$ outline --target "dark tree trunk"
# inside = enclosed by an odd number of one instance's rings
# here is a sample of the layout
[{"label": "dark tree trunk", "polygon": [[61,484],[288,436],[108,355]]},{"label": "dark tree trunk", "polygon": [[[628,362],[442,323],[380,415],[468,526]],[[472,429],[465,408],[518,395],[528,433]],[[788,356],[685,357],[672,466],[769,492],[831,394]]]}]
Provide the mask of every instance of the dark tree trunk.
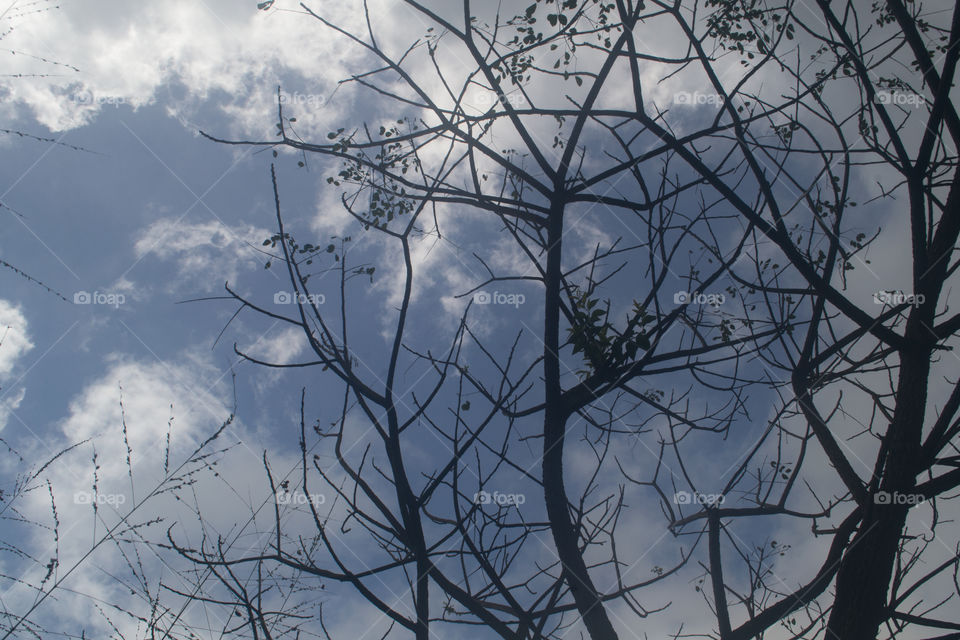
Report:
[{"label": "dark tree trunk", "polygon": [[[895,497],[891,503],[873,503],[865,505],[865,515],[860,528],[843,558],[836,580],[836,596],[827,629],[826,638],[849,640],[874,640],[881,625],[886,618],[887,594],[909,508],[906,504],[898,504]],[[930,365],[930,348],[909,347],[902,353],[897,393],[897,407],[886,437],[887,454],[881,473],[880,491],[889,496],[907,496],[914,492]]]},{"label": "dark tree trunk", "polygon": [[565,431],[568,415],[562,404],[560,380],[559,337],[562,241],[563,227],[563,205],[556,205],[552,208],[548,231],[547,265],[545,283],[544,352],[545,395],[543,477],[546,509],[563,576],[592,640],[617,640],[617,636],[590,576],[580,548],[577,526],[570,518],[567,495],[564,484],[563,461]]}]

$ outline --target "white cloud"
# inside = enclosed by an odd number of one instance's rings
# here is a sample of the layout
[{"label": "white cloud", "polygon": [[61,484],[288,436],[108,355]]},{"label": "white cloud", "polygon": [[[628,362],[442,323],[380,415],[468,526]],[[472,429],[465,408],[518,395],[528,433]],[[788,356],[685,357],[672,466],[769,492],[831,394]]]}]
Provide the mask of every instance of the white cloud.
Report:
[{"label": "white cloud", "polygon": [[25,387],[21,387],[10,394],[3,397],[0,401],[0,432],[4,429],[12,413],[20,406],[25,396],[26,391]]},{"label": "white cloud", "polygon": [[17,361],[26,353],[34,347],[27,333],[27,322],[19,307],[5,300],[0,299],[0,381],[10,375]]},{"label": "white cloud", "polygon": [[[51,523],[51,505],[45,484],[48,479],[56,500],[56,514],[59,524],[59,548],[54,552],[52,531],[35,526],[30,537],[9,535],[37,558],[47,559],[56,555],[60,561],[53,579],[62,578],[76,565],[76,571],[31,618],[51,630],[84,628],[88,636],[105,637],[111,632],[105,621],[95,614],[94,603],[100,603],[125,637],[143,637],[143,627],[117,610],[146,615],[151,604],[143,601],[141,590],[144,582],[168,604],[176,599],[158,587],[158,580],[173,588],[190,591],[193,574],[177,574],[186,563],[175,555],[139,542],[136,558],[131,543],[140,538],[165,543],[167,527],[173,526],[173,536],[180,544],[199,547],[201,526],[215,539],[219,534],[237,543],[236,554],[251,552],[271,539],[260,534],[273,523],[272,499],[260,457],[267,443],[257,443],[248,426],[236,421],[208,451],[234,445],[231,451],[205,460],[212,465],[194,464],[196,470],[178,482],[180,501],[168,493],[155,496],[129,514],[165,477],[168,429],[170,433],[169,462],[173,472],[230,414],[230,387],[208,356],[186,355],[165,363],[147,362],[116,355],[109,357],[107,372],[85,386],[69,405],[69,413],[59,424],[58,450],[65,442],[89,441],[51,464],[18,506],[26,522]],[[332,616],[339,630],[357,626],[360,635],[372,624],[366,606],[351,599],[342,599],[332,589],[319,595],[336,599],[338,612]],[[9,611],[24,611],[36,595],[28,585],[39,583],[44,573],[43,563],[36,563],[19,573],[24,578],[3,595]],[[270,464],[277,482],[287,479],[293,492],[299,487],[299,452],[269,444]],[[196,629],[226,624],[232,610],[194,602],[184,613],[180,623]],[[131,525],[162,517],[158,524],[126,531],[118,543],[108,542],[89,554],[92,543],[125,516]],[[304,508],[284,507],[284,529],[292,537],[303,528],[308,534],[313,525]],[[77,502],[77,496],[90,496],[94,477],[94,449],[99,506],[96,519],[88,498]],[[291,358],[297,351],[288,344],[289,332],[279,332],[275,340]],[[46,452],[26,451],[26,459],[48,459]],[[217,582],[207,580],[203,589],[215,592]],[[342,509],[331,498],[326,508],[338,508],[334,522]],[[358,613],[354,616],[340,617],[347,610]],[[333,472],[332,481],[340,482],[340,474]],[[131,450],[129,468],[127,442]]]},{"label": "white cloud", "polygon": [[34,347],[27,331],[27,321],[19,307],[13,305],[7,301],[0,299],[0,432],[4,429],[12,412],[18,408],[23,400],[26,392],[25,388],[11,388],[13,371],[19,360]]},{"label": "white cloud", "polygon": [[247,351],[248,355],[275,364],[288,364],[294,362],[303,351],[306,346],[306,341],[302,329],[298,327],[288,327],[271,336],[263,337],[251,346]]},{"label": "white cloud", "polygon": [[235,282],[240,271],[261,266],[268,259],[254,249],[271,234],[266,230],[248,225],[232,228],[218,221],[199,223],[182,222],[172,217],[158,220],[142,231],[134,246],[135,253],[140,258],[151,255],[164,260],[176,260],[180,279],[168,287],[172,290],[182,285],[210,290],[221,288],[225,281]]},{"label": "white cloud", "polygon": [[[194,116],[201,105],[212,104],[226,117],[221,121],[201,123],[214,128],[212,132],[263,136],[264,128],[273,124],[277,106],[276,88],[280,84],[287,99],[286,112],[296,111],[299,133],[328,131],[332,115],[353,108],[350,87],[338,87],[338,81],[349,76],[346,63],[353,57],[365,55],[359,46],[347,46],[342,38],[303,11],[296,0],[278,0],[270,11],[257,11],[255,0],[239,3],[234,0],[171,0],[161,3],[94,0],[83,3],[64,3],[59,9],[18,19],[15,30],[4,39],[10,48],[29,54],[17,58],[17,73],[46,76],[11,78],[0,84],[4,109],[9,117],[22,105],[36,121],[57,132],[87,125],[99,115],[124,104],[136,108],[160,102],[169,114],[195,130]],[[407,21],[409,28],[398,28],[396,33],[379,33],[381,44],[427,28],[391,3],[372,2],[370,13],[387,17],[392,28]],[[353,32],[365,33],[363,14],[354,3],[324,3],[323,14]]]},{"label": "white cloud", "polygon": [[[21,495],[17,507],[24,520],[9,532],[10,540],[44,560],[56,556],[59,563],[52,580],[63,578],[76,566],[65,586],[71,591],[56,590],[57,602],[48,601],[32,620],[52,625],[85,626],[88,633],[105,623],[92,613],[94,601],[114,603],[129,611],[139,611],[142,603],[115,576],[126,576],[129,566],[111,541],[102,545],[88,557],[92,544],[133,509],[137,502],[163,484],[167,459],[172,473],[229,415],[229,390],[218,372],[207,359],[188,355],[169,363],[139,361],[120,356],[111,356],[106,374],[90,383],[70,402],[68,414],[45,444],[23,452],[25,460],[40,462],[50,459],[50,450],[60,450],[72,443],[87,442],[54,460],[34,483],[38,487]],[[43,563],[25,565],[18,571],[25,583],[14,584],[5,594],[5,604],[13,611],[24,611],[35,595],[28,585],[40,583],[44,572]],[[184,518],[182,505],[168,494],[153,498],[130,517],[128,524],[147,521],[160,515],[173,521]],[[163,571],[157,559],[147,552],[138,561],[152,583]],[[55,500],[59,539],[56,545],[52,532],[29,522],[52,524],[47,480]],[[126,534],[132,539],[161,535],[163,526],[154,525]],[[218,442],[235,441],[242,427],[238,425]],[[122,626],[131,622],[119,616],[114,621]],[[93,499],[100,501],[96,514],[90,504]]]},{"label": "white cloud", "polygon": [[[299,11],[257,11],[254,2],[241,3],[219,0],[198,3],[184,0],[155,3],[133,3],[114,0],[97,0],[85,3],[64,3],[59,10],[19,20],[8,40],[11,48],[66,65],[60,66],[26,56],[18,59],[20,73],[56,74],[46,78],[16,78],[6,84],[9,100],[26,105],[36,119],[54,131],[74,128],[90,122],[100,112],[120,103],[139,107],[157,101],[178,103],[178,112],[218,94],[223,109],[249,124],[247,109],[257,112],[258,129],[263,127],[264,107],[275,103],[273,93],[279,80],[285,76],[321,79],[314,87],[324,96],[332,91],[341,69],[335,41],[316,32],[322,26]],[[355,20],[346,9],[331,8],[349,23]],[[277,3],[277,8],[296,8],[296,2]]]}]

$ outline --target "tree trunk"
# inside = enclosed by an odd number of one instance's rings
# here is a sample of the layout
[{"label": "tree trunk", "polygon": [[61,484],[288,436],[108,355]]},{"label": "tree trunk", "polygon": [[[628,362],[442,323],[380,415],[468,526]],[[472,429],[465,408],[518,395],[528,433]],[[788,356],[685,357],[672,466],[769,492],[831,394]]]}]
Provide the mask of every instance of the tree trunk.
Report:
[{"label": "tree trunk", "polygon": [[552,206],[548,231],[547,264],[545,282],[544,357],[545,396],[544,431],[543,479],[546,509],[563,576],[592,640],[617,640],[617,635],[608,617],[604,606],[591,579],[580,549],[577,525],[571,521],[563,474],[563,461],[565,430],[568,416],[563,406],[560,382],[559,335],[563,210],[562,204]]},{"label": "tree trunk", "polygon": [[837,575],[835,600],[828,624],[826,638],[841,640],[874,640],[881,625],[887,617],[886,611],[888,590],[909,508],[907,504],[897,504],[896,495],[904,496],[913,494],[916,483],[916,473],[927,393],[927,381],[930,365],[930,348],[909,347],[902,352],[895,414],[886,435],[887,452],[880,483],[880,491],[895,498],[888,504],[867,503],[862,524],[843,558]]}]

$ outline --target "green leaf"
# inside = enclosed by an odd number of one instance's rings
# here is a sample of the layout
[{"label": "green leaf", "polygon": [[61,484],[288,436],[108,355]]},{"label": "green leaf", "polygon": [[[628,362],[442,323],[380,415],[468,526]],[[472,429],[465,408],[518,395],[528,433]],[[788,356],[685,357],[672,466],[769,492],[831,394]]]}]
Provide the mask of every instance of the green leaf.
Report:
[{"label": "green leaf", "polygon": [[634,341],[639,347],[645,350],[649,350],[651,348],[651,344],[648,337],[642,333],[638,333],[635,338]]}]

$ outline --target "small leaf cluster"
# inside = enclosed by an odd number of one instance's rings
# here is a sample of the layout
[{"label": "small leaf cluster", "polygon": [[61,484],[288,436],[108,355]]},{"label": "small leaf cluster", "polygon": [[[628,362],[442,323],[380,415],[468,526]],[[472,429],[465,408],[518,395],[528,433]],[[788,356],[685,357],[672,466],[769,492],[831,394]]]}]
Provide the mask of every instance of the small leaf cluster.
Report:
[{"label": "small leaf cluster", "polygon": [[798,130],[801,126],[795,121],[791,120],[783,125],[774,125],[773,129],[775,133],[784,145],[790,144],[794,132]]},{"label": "small leaf cluster", "polygon": [[365,219],[371,226],[377,227],[384,226],[398,217],[410,213],[414,208],[414,202],[406,197],[406,189],[401,187],[396,191],[388,188],[374,187],[370,199],[369,211]]},{"label": "small leaf cluster", "polygon": [[725,49],[738,52],[750,59],[755,59],[754,48],[761,54],[767,54],[774,35],[782,33],[789,41],[795,37],[795,27],[793,23],[785,19],[783,14],[771,9],[765,9],[759,0],[707,0],[706,7],[717,7],[707,18],[708,36],[718,38]]},{"label": "small leaf cluster", "polygon": [[568,330],[568,343],[572,345],[574,354],[583,353],[589,368],[588,373],[614,369],[634,360],[640,350],[647,350],[651,347],[649,339],[645,334],[644,326],[654,320],[638,302],[634,303],[624,331],[618,331],[609,317],[610,307],[609,299],[601,306],[599,299],[591,297],[587,292],[578,292],[574,297],[572,307],[573,320]]},{"label": "small leaf cluster", "polygon": [[331,150],[335,153],[346,153],[352,141],[352,136],[343,136],[344,128],[339,128],[334,132],[328,132],[327,139],[335,141],[332,146]]},{"label": "small leaf cluster", "polygon": [[[314,260],[318,254],[324,253],[333,255],[335,261],[339,261],[340,257],[336,244],[330,243],[324,246],[307,243],[300,245],[293,237],[290,233],[285,232],[284,234],[276,233],[262,242],[262,246],[267,247],[276,248],[278,242],[283,242],[286,246],[289,252],[295,259],[297,255],[304,256],[303,263],[307,265],[312,265]],[[265,270],[271,268],[272,264],[272,259],[264,265]],[[351,238],[348,237],[338,238],[344,242],[349,242]],[[338,239],[336,236],[331,236],[332,241]]]},{"label": "small leaf cluster", "polygon": [[[770,465],[774,470],[774,472],[780,476],[784,480],[788,480],[789,476],[792,472],[792,468],[790,464],[779,464],[775,461],[770,461]],[[775,541],[771,544],[775,549],[776,543]]]}]

